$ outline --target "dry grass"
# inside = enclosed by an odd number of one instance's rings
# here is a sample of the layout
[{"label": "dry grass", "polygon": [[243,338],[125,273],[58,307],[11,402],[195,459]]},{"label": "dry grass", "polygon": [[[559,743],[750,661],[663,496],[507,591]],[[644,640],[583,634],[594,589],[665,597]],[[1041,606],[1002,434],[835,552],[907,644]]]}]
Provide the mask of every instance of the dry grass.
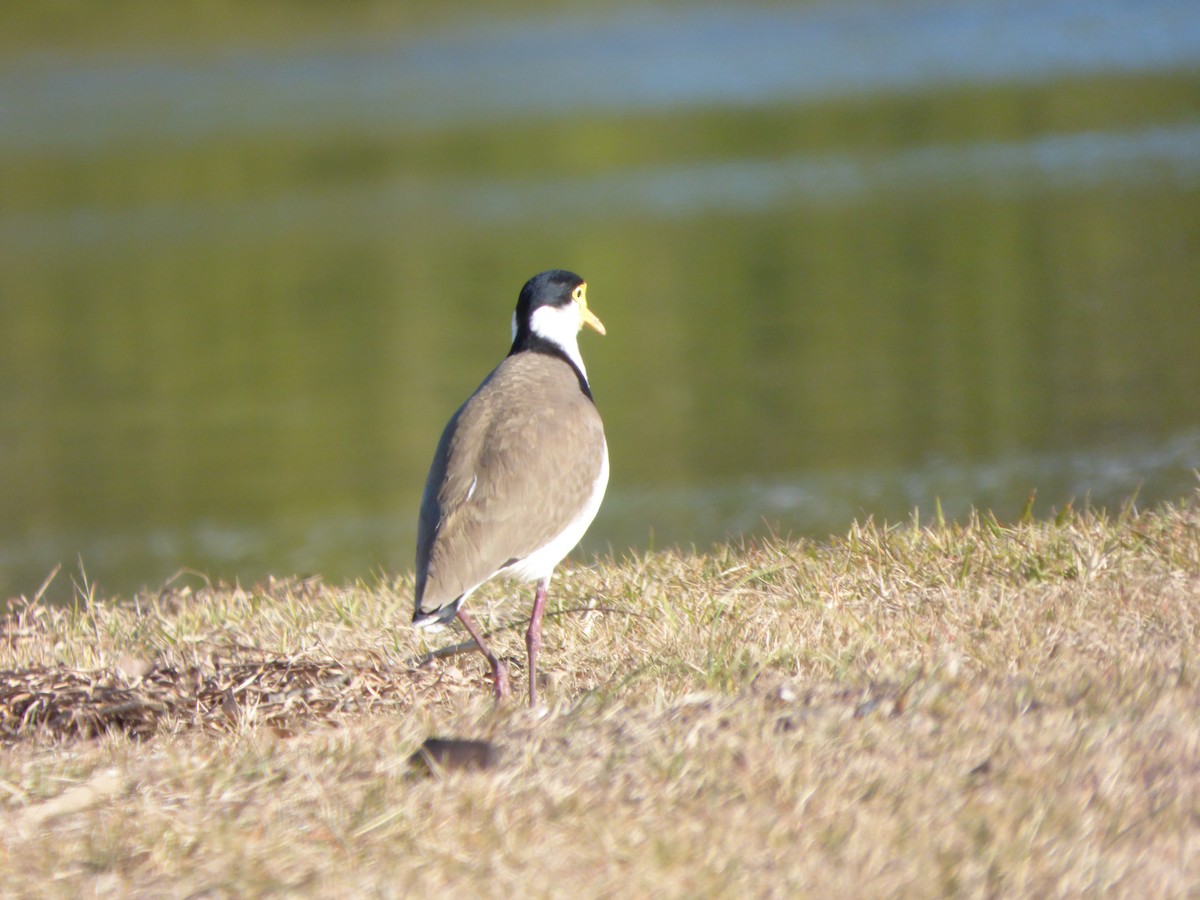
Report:
[{"label": "dry grass", "polygon": [[[0,633],[0,884],[11,894],[218,896],[473,891],[569,896],[664,896],[1185,894],[1200,891],[1200,700],[1193,660],[1200,612],[1200,506],[1191,504],[1110,518],[1088,513],[1004,528],[986,516],[961,527],[859,527],[829,544],[777,541],[698,554],[660,553],[564,571],[556,580],[545,630],[550,710],[533,716],[518,703],[493,710],[481,660],[473,653],[419,662],[429,649],[409,627],[410,581],[335,588],[291,580],[251,589],[178,589],[119,605],[83,596],[74,611],[21,605]],[[409,758],[430,734],[490,740],[498,759],[491,767],[429,775]],[[527,596],[513,604],[499,584],[471,601],[520,681]],[[440,646],[462,639],[456,630],[433,637]]]}]

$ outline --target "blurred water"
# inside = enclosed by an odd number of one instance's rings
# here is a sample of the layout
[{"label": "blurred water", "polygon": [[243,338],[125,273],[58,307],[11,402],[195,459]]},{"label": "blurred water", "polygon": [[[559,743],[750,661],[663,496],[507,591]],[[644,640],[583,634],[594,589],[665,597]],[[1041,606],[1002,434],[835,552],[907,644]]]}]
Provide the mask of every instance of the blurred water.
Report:
[{"label": "blurred water", "polygon": [[582,114],[628,114],[730,105],[770,105],[943,89],[952,84],[1028,83],[1061,78],[1194,67],[1200,42],[1200,18],[1192,0],[1056,0],[1052,2],[976,0],[905,3],[866,2],[815,7],[706,6],[665,10],[648,9],[504,22],[493,19],[420,34],[343,38],[335,45],[310,44],[297,50],[241,49],[183,61],[167,52],[130,59],[107,55],[81,60],[31,57],[0,72],[0,142],[15,149],[91,152],[137,140],[190,140],[217,135],[247,136],[292,131],[313,134],[491,125]]},{"label": "blurred water", "polygon": [[1148,127],[1129,131],[1042,135],[1021,141],[942,144],[902,150],[880,159],[849,153],[622,169],[588,177],[546,178],[535,182],[493,179],[398,180],[357,185],[332,191],[307,191],[264,200],[237,199],[144,205],[134,209],[100,207],[0,215],[0,243],[32,253],[93,244],[170,242],[203,236],[240,234],[244,236],[322,226],[345,236],[346,228],[366,236],[382,224],[401,225],[416,215],[433,214],[448,206],[477,226],[535,220],[553,203],[587,211],[588,217],[689,217],[711,212],[751,214],[784,210],[795,205],[842,205],[887,193],[911,196],[942,187],[1005,195],[1049,189],[1122,186],[1136,188],[1137,183],[1195,185],[1200,173],[1200,122]]},{"label": "blurred water", "polygon": [[582,342],[614,456],[610,493],[585,550],[688,544],[775,530],[823,537],[862,515],[899,522],[917,509],[960,517],[974,505],[1015,517],[1035,489],[1039,515],[1069,502],[1150,503],[1191,494],[1200,457],[1200,9],[1192,2],[970,2],[590,11],[533,19],[492,19],[282,44],[10,54],[0,67],[0,597],[33,591],[57,562],[121,593],[161,582],[183,566],[231,579],[314,571],[339,580],[410,566],[417,496],[441,423],[506,350],[509,311],[523,279],[553,265],[581,271],[610,336]]}]

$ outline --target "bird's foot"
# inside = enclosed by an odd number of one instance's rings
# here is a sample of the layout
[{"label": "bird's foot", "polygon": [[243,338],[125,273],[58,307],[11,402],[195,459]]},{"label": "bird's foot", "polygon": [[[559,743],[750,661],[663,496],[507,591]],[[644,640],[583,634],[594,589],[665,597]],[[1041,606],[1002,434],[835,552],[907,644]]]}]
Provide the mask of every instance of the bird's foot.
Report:
[{"label": "bird's foot", "polygon": [[506,700],[511,694],[507,665],[503,661],[497,660],[492,673],[495,699],[498,704]]}]

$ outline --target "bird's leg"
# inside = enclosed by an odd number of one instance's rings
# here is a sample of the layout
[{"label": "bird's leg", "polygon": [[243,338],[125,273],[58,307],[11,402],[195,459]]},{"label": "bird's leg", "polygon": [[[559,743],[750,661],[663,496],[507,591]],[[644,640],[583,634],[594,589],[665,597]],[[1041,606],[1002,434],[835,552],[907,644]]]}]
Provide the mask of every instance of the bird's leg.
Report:
[{"label": "bird's leg", "polygon": [[491,667],[496,702],[501,702],[508,696],[510,692],[506,665],[493,653],[484,641],[480,630],[472,618],[460,607],[456,614],[457,617],[464,626],[474,641],[477,647],[487,660]]},{"label": "bird's leg", "polygon": [[541,625],[549,579],[538,581],[530,624],[526,634],[526,640],[528,655],[529,698],[531,709],[536,705],[537,684],[536,679],[536,659],[541,646]]}]

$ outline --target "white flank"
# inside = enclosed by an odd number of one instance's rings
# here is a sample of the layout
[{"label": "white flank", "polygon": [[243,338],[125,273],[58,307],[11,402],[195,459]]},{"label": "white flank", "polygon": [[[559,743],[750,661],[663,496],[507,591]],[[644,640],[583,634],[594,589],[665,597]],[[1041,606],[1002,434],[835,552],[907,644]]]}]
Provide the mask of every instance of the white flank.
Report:
[{"label": "white flank", "polygon": [[[549,543],[513,565],[494,574],[464,592],[458,605],[463,606],[470,594],[484,583],[498,576],[526,582],[535,582],[550,578],[556,566],[579,542],[597,514],[604,496],[609,476],[609,461],[606,441],[601,466],[593,485],[592,493],[584,507],[560,534]],[[434,632],[442,630],[448,623],[418,620],[414,622],[414,627]]]},{"label": "white flank", "polygon": [[609,462],[606,442],[600,469],[594,482],[591,496],[576,516],[559,535],[544,546],[503,571],[502,575],[524,581],[538,581],[549,578],[557,565],[579,542],[596,516],[604,496],[609,476]]}]

